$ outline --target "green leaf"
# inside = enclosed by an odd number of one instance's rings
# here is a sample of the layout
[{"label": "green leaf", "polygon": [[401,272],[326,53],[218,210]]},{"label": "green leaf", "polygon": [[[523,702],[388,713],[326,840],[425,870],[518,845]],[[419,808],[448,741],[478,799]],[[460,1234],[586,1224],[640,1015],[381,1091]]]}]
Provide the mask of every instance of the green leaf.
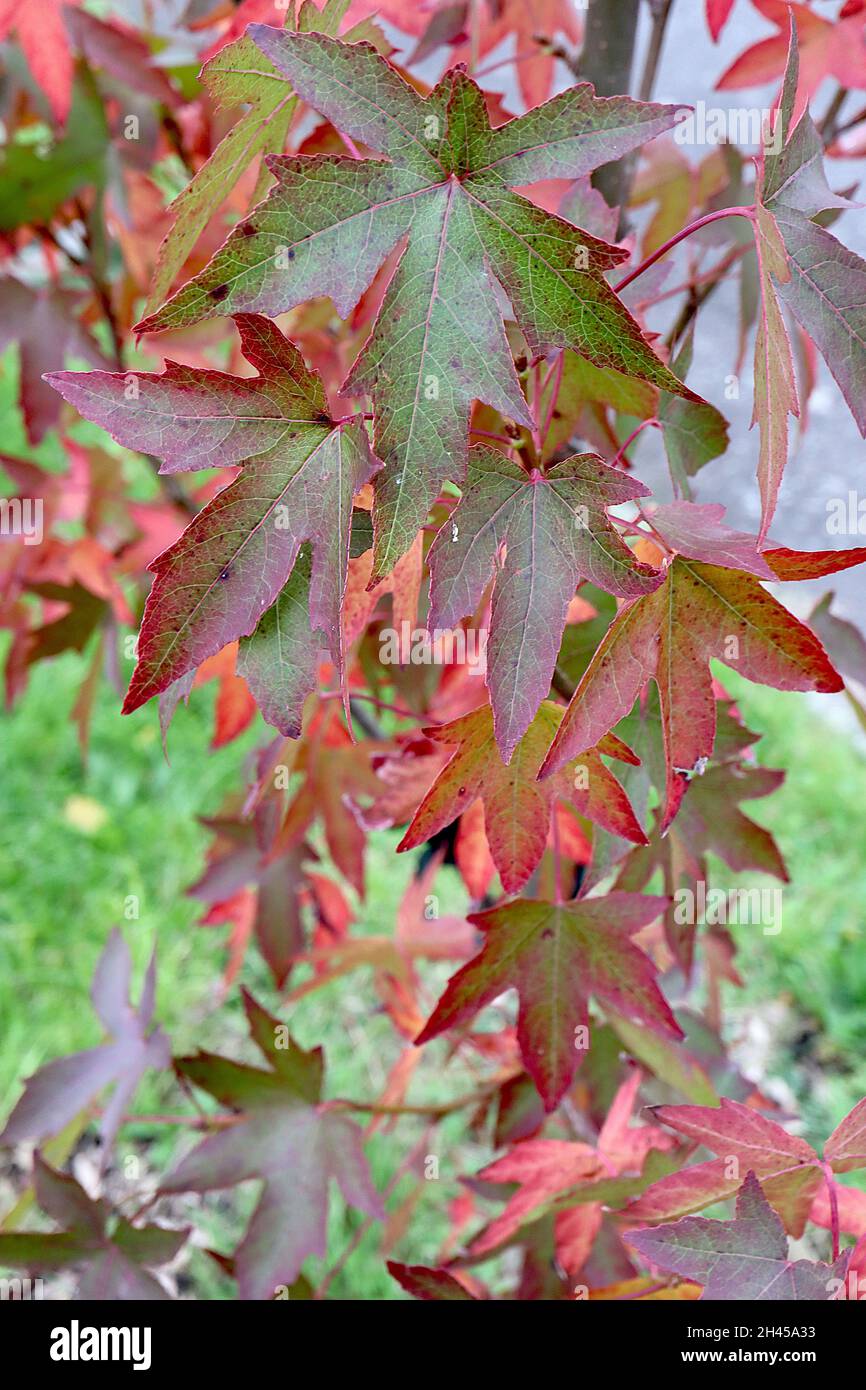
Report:
[{"label": "green leaf", "polygon": [[103,103],[90,73],[81,70],[73,88],[71,108],[65,132],[46,150],[33,141],[25,143],[19,139],[4,144],[0,161],[0,231],[10,232],[20,226],[49,223],[60,205],[88,186],[102,187],[107,177],[107,157],[111,142]]},{"label": "green leaf", "polygon": [[277,181],[267,200],[235,231],[207,268],[160,310],[137,326],[140,333],[175,328],[239,308],[275,315],[317,295],[329,294],[345,318],[391,252],[400,251],[374,330],[342,389],[348,394],[370,393],[375,406],[375,449],[385,466],[376,483],[374,582],[386,574],[409,547],[445,479],[463,479],[469,409],[476,398],[530,429],[532,422],[513,367],[493,276],[506,293],[532,352],[568,346],[598,365],[692,396],[661,363],[603,276],[626,255],[518,197],[508,185],[555,169],[561,175],[625,153],[675,122],[676,107],[647,108],[620,97],[612,107],[580,87],[499,130],[490,130],[482,93],[461,71],[451,71],[424,100],[369,46],[252,25],[249,33],[301,96],[348,135],[388,158],[388,162],[327,157],[270,159]]},{"label": "green leaf", "polygon": [[718,1105],[719,1098],[711,1081],[697,1060],[689,1054],[681,1043],[672,1044],[669,1040],[661,1038],[609,1008],[605,1008],[605,1014],[630,1055],[643,1064],[658,1078],[696,1104],[705,1105]]}]

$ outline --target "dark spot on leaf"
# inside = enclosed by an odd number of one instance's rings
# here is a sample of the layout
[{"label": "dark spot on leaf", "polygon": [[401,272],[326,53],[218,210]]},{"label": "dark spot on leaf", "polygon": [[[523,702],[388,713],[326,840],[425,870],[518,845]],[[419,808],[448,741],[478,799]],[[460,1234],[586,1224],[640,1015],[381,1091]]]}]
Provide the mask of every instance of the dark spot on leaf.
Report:
[{"label": "dark spot on leaf", "polygon": [[220,582],[225,582],[230,578],[231,574],[231,568],[226,568],[220,573],[219,578]]},{"label": "dark spot on leaf", "polygon": [[216,301],[220,301],[226,298],[229,292],[229,287],[225,284],[218,286],[208,292],[210,298]]},{"label": "dark spot on leaf", "polygon": [[548,939],[553,938],[554,932],[552,928],[549,927],[544,929],[541,933],[541,938],[545,940]]},{"label": "dark spot on leaf", "polygon": [[252,223],[245,222],[240,225],[240,234],[246,237],[252,236],[256,234],[257,229]]}]

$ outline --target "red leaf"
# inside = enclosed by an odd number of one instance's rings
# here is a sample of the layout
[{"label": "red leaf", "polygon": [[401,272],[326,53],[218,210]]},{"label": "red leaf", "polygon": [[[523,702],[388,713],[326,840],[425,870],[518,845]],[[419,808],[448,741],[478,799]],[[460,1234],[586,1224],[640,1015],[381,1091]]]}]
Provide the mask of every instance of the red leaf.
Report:
[{"label": "red leaf", "polygon": [[706,9],[707,21],[713,41],[717,42],[733,8],[734,0],[706,0]]},{"label": "red leaf", "polygon": [[469,1291],[460,1280],[445,1269],[438,1269],[417,1265],[412,1266],[389,1260],[387,1264],[388,1271],[402,1287],[416,1298],[428,1301],[476,1301],[477,1296]]},{"label": "red leaf", "polygon": [[747,574],[676,557],[669,569],[665,585],[654,593],[624,605],[604,637],[577,688],[539,775],[546,777],[596,742],[630,711],[646,680],[653,679],[659,687],[667,769],[667,796],[661,827],[664,831],[675,816],[691,774],[712,755],[717,714],[708,664],[713,657],[726,662],[750,679],[783,690],[838,691],[844,685],[815,636]]},{"label": "red leaf", "polygon": [[834,1298],[848,1267],[850,1252],[846,1251],[831,1265],[803,1260],[790,1263],[784,1228],[768,1202],[754,1172],[749,1172],[738,1194],[735,1219],[728,1222],[691,1218],[652,1230],[629,1233],[628,1241],[655,1265],[705,1285],[703,1298],[737,1301],[768,1301],[829,1300]]},{"label": "red leaf", "polygon": [[518,1039],[525,1064],[548,1110],[553,1110],[568,1088],[581,1057],[576,1029],[588,1025],[590,994],[663,1036],[680,1039],[682,1033],[657,987],[652,961],[629,940],[634,933],[657,918],[668,899],[617,892],[601,898],[589,898],[562,904],[522,899],[469,918],[487,934],[481,953],[453,976],[435,1010],[416,1041],[419,1045],[447,1030],[468,1022],[480,1009],[511,987],[519,990]]},{"label": "red leaf", "polygon": [[807,1141],[787,1133],[780,1125],[746,1105],[723,1097],[720,1108],[697,1106],[654,1106],[655,1118],[719,1156],[714,1160],[687,1167],[653,1185],[628,1207],[628,1216],[641,1220],[659,1220],[690,1213],[735,1194],[749,1168],[760,1178],[767,1198],[794,1237],[801,1236],[814,1197],[822,1181],[820,1159]]},{"label": "red leaf", "polygon": [[65,123],[70,110],[74,65],[63,15],[65,5],[79,0],[0,0],[0,40],[5,40],[14,27],[33,76],[45,94],[55,118],[60,125]]},{"label": "red leaf", "polygon": [[487,704],[447,725],[424,730],[433,742],[458,745],[455,752],[422,800],[398,848],[402,851],[417,847],[469,809],[479,797],[484,803],[485,829],[491,853],[507,892],[517,892],[527,881],[543,854],[549,833],[551,811],[557,798],[569,802],[578,812],[631,841],[641,844],[646,840],[620,784],[601,759],[600,752],[622,754],[622,745],[612,744],[586,751],[580,764],[561,769],[556,777],[541,785],[536,780],[544,754],[563,714],[560,707],[545,701],[518,745],[508,766],[502,763],[495,743],[492,710]]},{"label": "red leaf", "polygon": [[146,607],[139,638],[139,659],[123,708],[128,714],[230,642],[252,633],[288,582],[303,542],[312,541],[313,555],[309,595],[310,628],[323,632],[335,664],[342,665],[341,606],[348,564],[352,499],[376,468],[360,421],[331,422],[322,386],[306,369],[300,354],[270,320],[254,315],[236,316],[245,354],[261,374],[252,380],[167,363],[164,374],[76,373],[52,373],[48,380],[88,418],[104,426],[120,443],[163,457],[168,472],[245,463],[244,471],[196,517],[178,541],[152,563],[155,579]]}]

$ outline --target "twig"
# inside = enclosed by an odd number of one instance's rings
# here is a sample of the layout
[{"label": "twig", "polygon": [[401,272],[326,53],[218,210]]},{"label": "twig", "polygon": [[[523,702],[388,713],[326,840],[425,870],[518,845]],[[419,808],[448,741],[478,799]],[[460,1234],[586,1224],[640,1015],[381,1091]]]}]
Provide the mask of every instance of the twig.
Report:
[{"label": "twig", "polygon": [[818,132],[824,145],[828,144],[835,138],[836,130],[836,119],[849,94],[848,88],[840,86],[828,107],[827,111],[818,126]]},{"label": "twig", "polygon": [[619,448],[610,466],[617,467],[623,459],[626,450],[634,440],[645,428],[652,427],[659,429],[664,429],[662,424],[657,418],[653,417],[642,422],[631,432],[627,438]]},{"label": "twig", "polygon": [[618,294],[678,244],[702,228],[725,217],[734,216],[741,216],[750,221],[754,221],[754,207],[742,205],[715,210],[701,217],[671,237],[613,287]]},{"label": "twig", "polygon": [[552,387],[544,418],[539,430],[539,454],[542,454],[553,419],[561,386],[564,367],[564,351],[560,349],[555,363],[544,382],[541,394],[542,398],[549,383]]},{"label": "twig", "polygon": [[648,0],[652,16],[652,28],[643,72],[638,90],[638,100],[646,102],[651,98],[659,64],[668,20],[673,0]]}]

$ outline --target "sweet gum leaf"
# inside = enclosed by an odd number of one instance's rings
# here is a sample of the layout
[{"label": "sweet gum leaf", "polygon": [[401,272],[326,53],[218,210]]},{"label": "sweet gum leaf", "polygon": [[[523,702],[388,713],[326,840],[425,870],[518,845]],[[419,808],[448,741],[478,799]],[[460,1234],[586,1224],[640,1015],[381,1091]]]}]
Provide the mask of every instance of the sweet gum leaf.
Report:
[{"label": "sweet gum leaf", "polygon": [[264,1180],[261,1195],[234,1260],[242,1299],[273,1299],[282,1286],[292,1284],[308,1256],[325,1254],[329,1185],[336,1180],[347,1202],[377,1217],[383,1215],[382,1202],[371,1183],[358,1128],[339,1113],[321,1108],[324,1057],[320,1048],[305,1053],[285,1032],[284,1027],[245,992],[244,1001],[251,1037],[266,1058],[268,1071],[205,1053],[175,1062],[181,1074],[242,1115],[238,1122],[203,1141],[166,1177],[161,1192],[212,1191],[255,1178]]},{"label": "sweet gum leaf", "polygon": [[374,582],[387,573],[410,545],[444,481],[464,477],[469,409],[474,398],[529,428],[532,423],[512,364],[493,278],[503,287],[533,353],[570,346],[601,368],[611,368],[688,397],[693,396],[661,362],[603,276],[624,254],[512,193],[511,186],[538,178],[577,175],[628,152],[675,122],[678,107],[644,106],[624,97],[601,101],[584,85],[493,131],[480,90],[460,69],[450,71],[425,100],[370,46],[252,25],[248,33],[303,98],[348,135],[390,161],[325,157],[271,158],[276,186],[202,273],[137,328],[140,333],[175,328],[238,309],[277,314],[317,295],[329,294],[345,318],[391,252],[399,247],[399,257],[373,330],[343,389],[350,394],[370,393],[375,409],[375,447],[385,466],[376,483]]},{"label": "sweet gum leaf", "polygon": [[476,609],[491,578],[495,576],[486,660],[497,742],[507,762],[549,690],[569,605],[582,578],[623,599],[653,591],[664,580],[661,573],[637,561],[606,515],[606,508],[647,495],[644,486],[590,454],[575,455],[544,470],[530,473],[503,454],[484,446],[471,450],[466,489],[451,518],[440,530],[427,557],[431,573],[430,627],[449,628]]},{"label": "sweet gum leaf", "polygon": [[466,1022],[510,987],[519,992],[518,1039],[524,1063],[548,1111],[555,1109],[570,1084],[581,1056],[575,1045],[575,1029],[588,1023],[591,994],[661,1035],[676,1039],[683,1035],[655,982],[655,968],[648,956],[630,941],[633,934],[657,918],[667,905],[667,898],[614,892],[605,896],[560,904],[520,899],[469,918],[486,934],[483,950],[454,976],[416,1042],[420,1044]]},{"label": "sweet gum leaf", "polygon": [[346,584],[353,498],[376,468],[361,421],[331,422],[321,384],[307,369],[298,351],[269,319],[254,314],[236,317],[244,353],[261,375],[251,379],[169,363],[162,375],[132,374],[108,373],[54,373],[48,380],[88,418],[105,427],[119,442],[163,457],[167,471],[243,463],[243,472],[200,512],[176,543],[160,554],[150,566],[156,576],[147,602],[139,638],[139,660],[123,707],[130,713],[233,640],[250,635],[286,585],[303,542],[312,542],[309,606],[309,626],[320,633],[336,664],[342,666],[341,606]]},{"label": "sweet gum leaf", "polygon": [[828,1301],[834,1298],[847,1269],[851,1251],[844,1252],[832,1265],[804,1260],[790,1262],[784,1227],[765,1197],[755,1172],[749,1172],[737,1198],[735,1220],[719,1221],[688,1217],[674,1224],[627,1234],[628,1242],[655,1265],[704,1285],[704,1298],[722,1301]]}]

